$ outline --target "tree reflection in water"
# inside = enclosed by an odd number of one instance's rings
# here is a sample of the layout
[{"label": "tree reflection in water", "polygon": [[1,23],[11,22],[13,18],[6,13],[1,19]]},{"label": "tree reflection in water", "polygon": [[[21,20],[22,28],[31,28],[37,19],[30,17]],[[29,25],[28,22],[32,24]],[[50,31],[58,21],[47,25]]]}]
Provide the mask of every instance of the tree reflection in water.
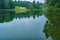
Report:
[{"label": "tree reflection in water", "polygon": [[15,18],[20,18],[18,19],[22,18],[26,18],[26,17],[30,18],[32,16],[35,20],[36,15],[37,17],[42,16],[41,12],[40,14],[39,11],[34,12],[30,11],[32,12],[21,13],[17,14],[13,11],[0,11],[0,23],[9,22],[13,20]]}]

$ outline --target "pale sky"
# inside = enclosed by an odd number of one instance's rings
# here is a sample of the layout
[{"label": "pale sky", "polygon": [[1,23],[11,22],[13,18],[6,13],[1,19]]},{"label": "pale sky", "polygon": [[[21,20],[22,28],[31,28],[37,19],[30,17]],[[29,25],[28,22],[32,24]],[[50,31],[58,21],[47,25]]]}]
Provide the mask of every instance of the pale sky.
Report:
[{"label": "pale sky", "polygon": [[[40,3],[44,3],[46,1],[42,0],[35,0],[36,2],[39,1]],[[24,1],[28,1],[33,2],[33,0],[21,0]]]},{"label": "pale sky", "polygon": [[[44,0],[34,0],[37,2],[38,1],[42,3],[44,3]],[[25,1],[29,1],[33,2],[33,0],[27,0]],[[25,0],[23,0],[23,1],[24,1]]]}]

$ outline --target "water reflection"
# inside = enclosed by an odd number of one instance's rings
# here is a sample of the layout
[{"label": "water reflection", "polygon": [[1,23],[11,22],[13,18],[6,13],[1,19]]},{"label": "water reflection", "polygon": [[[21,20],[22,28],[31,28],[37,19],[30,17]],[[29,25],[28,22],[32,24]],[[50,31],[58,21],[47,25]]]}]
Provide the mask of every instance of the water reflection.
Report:
[{"label": "water reflection", "polygon": [[[5,12],[0,12],[0,17],[1,15],[0,22],[0,39],[7,40],[7,39],[10,40],[10,39],[14,40],[18,39],[16,40],[46,40],[46,38],[43,32],[44,25],[46,21],[46,17],[38,12],[33,12],[29,13],[31,12],[23,13],[15,14],[15,12],[7,11],[9,12],[3,11]],[[1,21],[2,21],[2,22],[1,23]]]},{"label": "water reflection", "polygon": [[[12,12],[8,12],[10,11],[6,12],[4,11],[3,13],[1,10],[0,15],[0,23],[8,22],[13,20],[14,16],[13,17],[14,13]],[[13,13],[13,14],[12,15],[12,13]]]},{"label": "water reflection", "polygon": [[57,9],[56,11],[48,12],[46,15],[47,19],[48,17],[48,22],[47,20],[44,28],[44,32],[46,36],[46,38],[50,37],[50,35],[52,39],[55,40],[60,40],[60,13]]},{"label": "water reflection", "polygon": [[14,11],[0,11],[0,23],[9,22],[13,20],[15,18],[20,18],[18,19],[25,18],[30,18],[32,16],[34,20],[37,15],[37,17],[42,16],[42,14],[36,11],[37,12],[29,12],[16,14],[15,13]]}]

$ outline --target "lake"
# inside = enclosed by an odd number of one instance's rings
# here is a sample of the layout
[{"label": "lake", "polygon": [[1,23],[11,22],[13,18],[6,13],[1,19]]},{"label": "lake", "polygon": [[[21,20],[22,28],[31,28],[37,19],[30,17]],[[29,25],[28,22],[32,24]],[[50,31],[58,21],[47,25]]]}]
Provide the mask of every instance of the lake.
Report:
[{"label": "lake", "polygon": [[[27,1],[29,0],[26,1],[26,0],[23,1],[23,0],[16,1],[18,0],[12,1],[14,0],[0,0],[0,40],[60,40],[60,9],[59,5],[60,7],[59,0],[55,1],[52,1],[48,2],[50,1],[45,1],[48,3],[45,4],[43,0],[42,1],[38,0],[33,0],[35,1],[31,0]],[[55,4],[54,2],[55,2],[57,3]]]},{"label": "lake", "polygon": [[40,13],[36,12],[30,14],[29,12],[26,13],[16,14],[13,12],[9,12],[11,11],[7,12],[3,11],[4,12],[0,12],[0,39],[6,40],[10,39],[8,40],[13,39],[17,40],[15,39],[22,40],[51,40],[52,38],[51,37],[47,38],[46,37],[44,31],[43,33],[44,26],[46,22],[47,19],[44,14],[37,15]]}]

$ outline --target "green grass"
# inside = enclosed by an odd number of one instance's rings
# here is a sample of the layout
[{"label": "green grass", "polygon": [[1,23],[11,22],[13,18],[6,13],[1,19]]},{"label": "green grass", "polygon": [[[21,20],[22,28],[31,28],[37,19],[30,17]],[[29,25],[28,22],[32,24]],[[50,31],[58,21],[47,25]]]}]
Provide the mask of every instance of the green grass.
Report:
[{"label": "green grass", "polygon": [[40,11],[37,9],[28,9],[25,7],[15,6],[15,8],[13,9],[0,9],[0,11],[14,11],[16,15],[17,14],[24,13],[30,11],[30,12],[33,11]]},{"label": "green grass", "polygon": [[16,6],[14,9],[14,10],[16,14],[21,13],[23,13],[28,11],[30,10],[25,7],[20,7]]},{"label": "green grass", "polygon": [[19,7],[17,6],[13,9],[0,9],[0,11],[14,11],[16,13],[14,14],[24,13],[30,10],[25,7]]}]

